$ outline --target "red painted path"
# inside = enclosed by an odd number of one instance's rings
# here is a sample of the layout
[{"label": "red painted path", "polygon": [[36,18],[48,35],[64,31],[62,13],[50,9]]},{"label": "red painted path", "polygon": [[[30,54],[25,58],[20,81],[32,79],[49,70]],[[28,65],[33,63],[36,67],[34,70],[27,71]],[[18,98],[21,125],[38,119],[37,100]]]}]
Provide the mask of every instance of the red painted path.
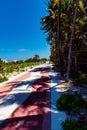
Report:
[{"label": "red painted path", "polygon": [[[31,95],[24,101],[24,103],[19,106],[3,123],[3,124],[0,125],[0,130],[50,130],[50,120],[51,122],[50,115],[50,83],[51,85],[50,78],[50,72],[42,71],[41,74],[41,78],[36,80],[33,84],[32,87],[33,88],[32,91]],[[0,88],[0,98],[1,98],[7,94],[7,93],[11,91],[14,86],[15,85],[20,81],[21,81],[29,77],[29,75],[30,77],[32,72],[30,72],[26,74],[21,76],[18,78],[9,83],[6,84],[1,87]],[[48,70],[50,69],[49,67]]]},{"label": "red painted path", "polygon": [[13,89],[16,84],[24,80],[25,79],[29,78],[31,75],[31,74],[32,73],[28,72],[26,73],[22,75],[21,75],[13,80],[4,84],[0,86],[0,98],[2,98],[6,95]]}]

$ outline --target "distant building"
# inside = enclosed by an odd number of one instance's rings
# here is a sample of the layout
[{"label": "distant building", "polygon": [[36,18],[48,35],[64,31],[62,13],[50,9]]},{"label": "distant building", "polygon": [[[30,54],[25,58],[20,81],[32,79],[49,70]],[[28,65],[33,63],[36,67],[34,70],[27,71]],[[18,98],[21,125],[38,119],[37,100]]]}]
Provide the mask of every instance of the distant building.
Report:
[{"label": "distant building", "polygon": [[19,60],[15,60],[12,62],[16,62],[15,63]]},{"label": "distant building", "polygon": [[9,62],[5,59],[2,59],[2,62],[7,63]]}]

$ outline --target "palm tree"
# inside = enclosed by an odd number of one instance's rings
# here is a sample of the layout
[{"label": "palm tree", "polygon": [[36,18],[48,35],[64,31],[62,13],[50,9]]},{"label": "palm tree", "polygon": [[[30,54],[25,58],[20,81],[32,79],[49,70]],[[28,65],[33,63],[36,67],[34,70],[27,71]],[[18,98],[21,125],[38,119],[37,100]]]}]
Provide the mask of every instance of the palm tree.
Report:
[{"label": "palm tree", "polygon": [[[48,16],[46,16],[41,19],[42,29],[46,31],[45,32],[47,35],[47,39],[46,39],[49,44],[50,44],[51,48],[51,55],[50,57],[55,64],[58,65],[59,61],[61,66],[60,67],[64,72],[64,74],[67,70],[67,72],[70,76],[70,69],[72,70],[72,68],[74,69],[74,67],[77,71],[78,59],[77,61],[78,57],[79,59],[78,54],[80,44],[79,43],[84,41],[86,38],[84,40],[84,37],[86,37],[85,29],[87,28],[85,23],[86,23],[83,17],[84,17],[81,12],[77,11],[78,8],[75,2],[75,0],[57,0],[61,3],[55,4],[53,6],[53,4],[52,0],[49,1],[51,2],[48,2],[48,8],[46,9],[48,12]],[[73,62],[74,60],[74,65],[70,66],[69,65],[71,65],[71,58]],[[67,60],[68,62],[68,69],[67,68]],[[73,50],[73,55],[71,55],[71,53]],[[74,13],[74,17],[72,20],[73,15]],[[61,22],[61,27],[60,28],[60,24]],[[68,55],[68,51],[69,49],[69,53]],[[77,15],[77,19],[76,17]],[[61,17],[61,21],[60,20]],[[61,37],[60,35],[61,33]],[[69,43],[70,41],[70,45]],[[72,43],[73,41],[73,45]],[[57,67],[58,69],[58,66]]]},{"label": "palm tree", "polygon": [[61,55],[60,57],[61,50],[60,52],[61,46],[61,41],[60,30],[61,24],[60,26],[61,20],[61,0],[59,0],[58,9],[58,15],[57,24],[58,22],[57,29],[57,46],[58,56],[58,60],[60,71],[61,69]]},{"label": "palm tree", "polygon": [[33,58],[34,60],[34,61],[38,62],[40,58],[41,57],[37,54],[35,54]]},{"label": "palm tree", "polygon": [[67,71],[66,80],[68,81],[69,80],[70,72],[71,60],[71,56],[72,46],[74,33],[75,26],[77,13],[78,9],[78,6],[79,0],[76,0],[76,6],[74,15],[73,20],[71,33],[70,42],[69,48],[68,59],[68,64]]}]

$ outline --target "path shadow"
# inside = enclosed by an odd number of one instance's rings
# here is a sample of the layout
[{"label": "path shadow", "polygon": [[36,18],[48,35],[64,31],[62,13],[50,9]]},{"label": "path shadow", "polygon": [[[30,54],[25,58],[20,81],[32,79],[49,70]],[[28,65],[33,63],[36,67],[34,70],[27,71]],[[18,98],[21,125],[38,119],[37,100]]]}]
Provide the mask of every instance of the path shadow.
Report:
[{"label": "path shadow", "polygon": [[[0,91],[0,98],[4,98],[10,91],[15,90],[13,91],[17,90],[16,91],[18,90],[22,91],[20,90],[20,86],[28,85],[27,86],[28,89],[30,85],[31,87],[32,83],[36,80],[34,78],[33,80],[19,81],[13,81],[15,82],[12,81],[8,83],[3,87],[5,88]],[[18,88],[19,89],[17,89],[17,88]]]},{"label": "path shadow", "polygon": [[[48,100],[46,100],[46,94],[47,96],[50,92],[50,86],[48,84],[50,81],[50,77],[48,77],[42,76],[41,79],[37,79],[33,84],[32,87],[35,91],[31,93],[28,97],[19,108],[16,109],[0,126],[0,130],[10,130],[8,129],[17,130],[42,130],[42,123],[44,118],[44,114],[46,114],[50,113],[49,108],[45,106],[48,105],[50,102],[50,96]],[[20,104],[20,102],[16,99],[22,98],[24,95],[24,93],[20,91],[20,93],[16,94],[18,93],[14,94],[15,99],[14,97],[13,100],[16,104]],[[21,85],[30,85],[31,80],[30,82],[27,81],[25,82],[18,83]],[[8,103],[8,101],[7,100],[6,104],[9,103],[9,105],[13,103],[12,102],[10,98]],[[18,89],[18,85],[17,84],[16,89]],[[26,95],[30,93],[27,93],[29,92],[25,93]],[[2,105],[4,105],[3,103]]]},{"label": "path shadow", "polygon": [[[49,129],[46,129],[46,125],[43,130],[50,130],[51,125],[51,112],[55,113],[55,114],[59,112],[55,110],[57,109],[55,107],[54,105],[51,109],[50,103],[51,105],[51,97],[50,92],[54,93],[54,96],[56,93],[57,98],[59,98],[60,94],[59,92],[58,94],[57,88],[56,88],[58,84],[56,78],[59,78],[54,75],[51,75],[47,76],[43,76],[39,79],[38,79],[32,84],[31,85],[31,81],[25,81],[18,83],[21,85],[27,85],[26,89],[28,89],[28,87],[29,85],[32,86],[33,91],[21,105],[20,104],[20,102],[14,99],[16,98],[17,99],[22,98],[24,95],[23,91],[20,91],[19,95],[19,97],[17,93],[15,93],[15,96],[16,97],[13,99],[16,104],[18,104],[21,106],[17,108],[0,126],[0,130],[10,130],[8,129],[15,130],[42,130],[42,124],[44,120],[44,116],[48,117],[47,120],[48,122],[49,120]],[[42,72],[48,72],[50,71],[48,67],[47,70],[41,68],[39,69],[33,70],[36,72],[40,70]],[[51,89],[49,83],[55,83],[55,84]],[[16,86],[16,92],[18,88],[19,90],[19,86]],[[25,94],[29,94],[28,90]],[[51,80],[52,79],[53,79],[52,82],[50,82]],[[48,97],[47,99],[47,95],[49,95]],[[9,103],[12,104],[12,102]],[[55,98],[55,96],[53,97]],[[62,116],[61,118],[63,118]]]},{"label": "path shadow", "polygon": [[36,68],[30,71],[31,72],[39,72],[37,71],[44,72],[50,72],[50,69],[52,68],[46,67],[38,67],[40,68]]}]

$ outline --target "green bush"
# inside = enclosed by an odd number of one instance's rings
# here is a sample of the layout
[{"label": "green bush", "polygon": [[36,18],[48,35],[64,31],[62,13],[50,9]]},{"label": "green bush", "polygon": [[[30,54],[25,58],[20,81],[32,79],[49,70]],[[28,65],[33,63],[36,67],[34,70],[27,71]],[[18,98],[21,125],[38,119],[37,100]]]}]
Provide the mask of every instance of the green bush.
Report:
[{"label": "green bush", "polygon": [[81,94],[75,93],[73,94],[65,94],[60,97],[57,102],[57,107],[60,111],[61,110],[72,112],[79,112],[79,110],[84,108],[85,110],[87,107],[87,103],[81,96]]},{"label": "green bush", "polygon": [[71,74],[71,78],[73,78],[73,82],[77,85],[87,84],[87,75],[86,74],[82,74],[79,70],[78,72],[72,72]]},{"label": "green bush", "polygon": [[64,120],[66,121],[62,123],[62,125],[64,129],[65,130],[87,130],[87,125],[84,125],[78,122],[72,121],[74,120],[66,119],[68,120]]},{"label": "green bush", "polygon": [[5,76],[4,78],[0,78],[0,83],[8,80]]}]

